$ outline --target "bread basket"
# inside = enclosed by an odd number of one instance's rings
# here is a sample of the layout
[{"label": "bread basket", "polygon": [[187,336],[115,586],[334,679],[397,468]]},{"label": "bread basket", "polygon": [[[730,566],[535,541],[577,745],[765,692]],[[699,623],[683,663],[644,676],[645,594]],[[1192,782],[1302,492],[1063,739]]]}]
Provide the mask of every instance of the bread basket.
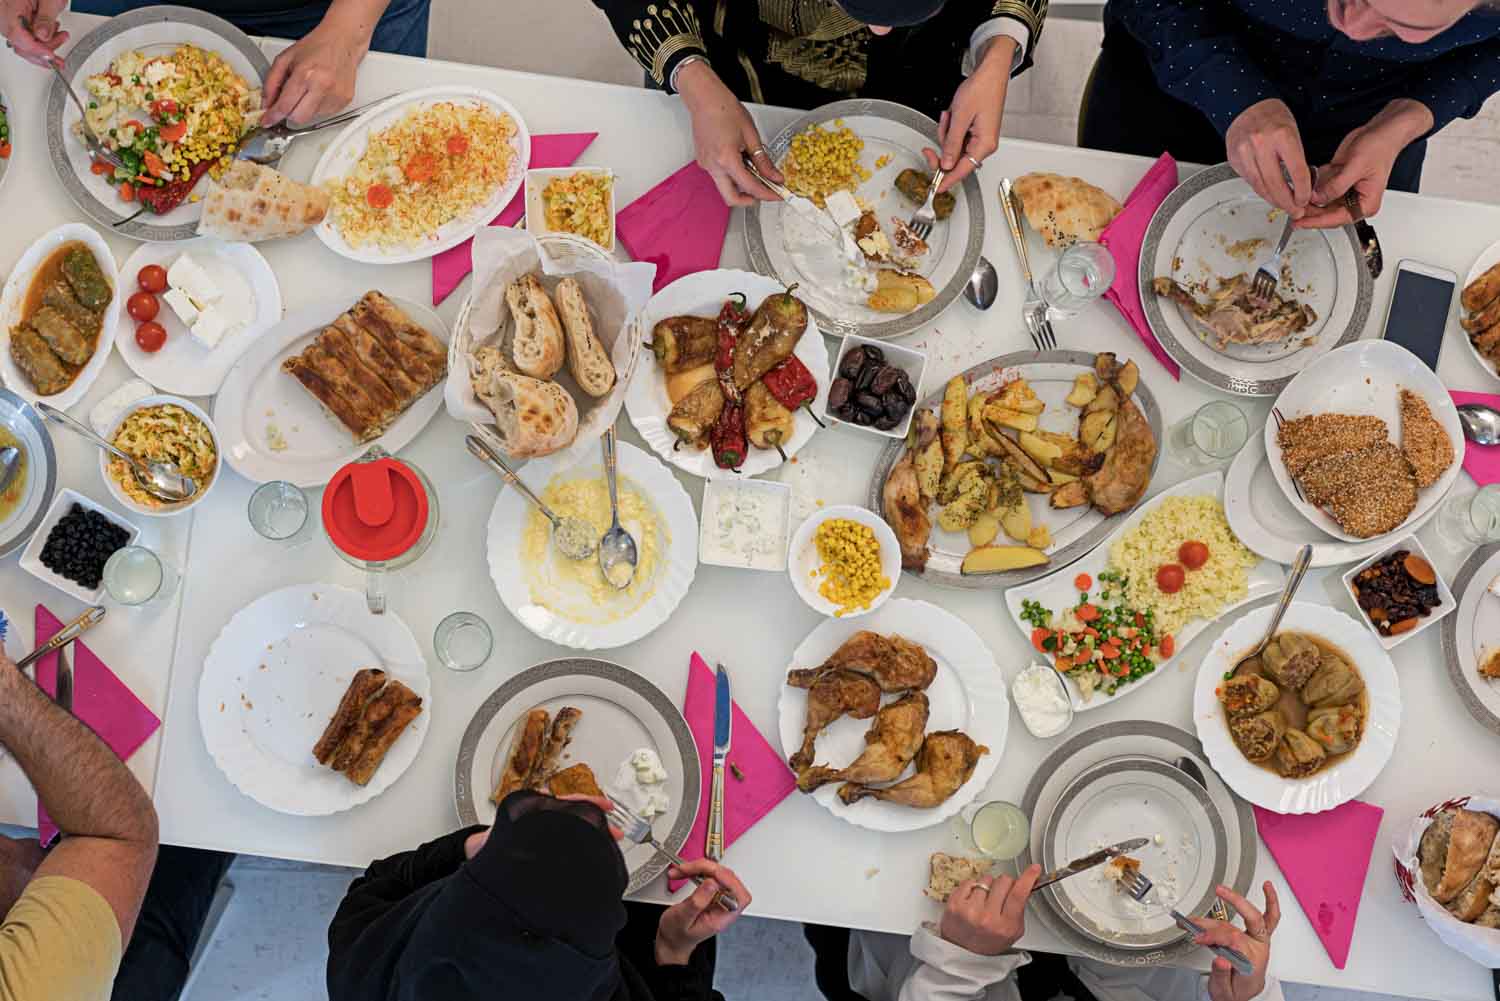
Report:
[{"label": "bread basket", "polygon": [[1431,896],[1420,878],[1417,861],[1418,846],[1423,834],[1439,812],[1446,809],[1464,809],[1492,814],[1500,819],[1500,800],[1474,795],[1465,795],[1433,806],[1414,819],[1406,830],[1397,834],[1392,844],[1396,877],[1407,900],[1415,903],[1424,920],[1442,942],[1472,960],[1488,968],[1500,968],[1500,929],[1491,929],[1461,922]]}]

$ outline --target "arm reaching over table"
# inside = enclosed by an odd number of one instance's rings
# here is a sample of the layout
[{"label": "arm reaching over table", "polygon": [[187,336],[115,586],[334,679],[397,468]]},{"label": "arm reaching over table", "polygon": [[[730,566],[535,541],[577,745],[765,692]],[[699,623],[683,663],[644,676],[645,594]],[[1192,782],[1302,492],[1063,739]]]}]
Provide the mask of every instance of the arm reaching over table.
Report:
[{"label": "arm reaching over table", "polygon": [[280,53],[273,63],[264,87],[266,110],[261,123],[267,127],[288,120],[295,125],[304,125],[344,108],[352,101],[358,67],[369,49],[375,29],[391,0],[333,0],[319,25]]},{"label": "arm reaching over table", "polygon": [[60,29],[57,16],[67,5],[65,0],[0,0],[0,31],[18,56],[39,66],[61,65],[61,60],[55,53],[69,38],[69,33]]}]

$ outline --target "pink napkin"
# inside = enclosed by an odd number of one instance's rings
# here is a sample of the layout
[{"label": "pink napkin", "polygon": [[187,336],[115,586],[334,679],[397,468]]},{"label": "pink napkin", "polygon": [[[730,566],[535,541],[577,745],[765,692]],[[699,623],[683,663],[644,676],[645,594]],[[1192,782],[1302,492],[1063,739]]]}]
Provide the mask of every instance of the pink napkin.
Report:
[{"label": "pink napkin", "polygon": [[658,265],[653,290],[658,291],[680,277],[718,267],[729,220],[730,211],[710,176],[695,163],[690,162],[619,212],[616,227],[617,237],[634,260]]},{"label": "pink napkin", "polygon": [[[73,642],[69,649],[74,679],[74,715],[93,730],[124,761],[160,727],[160,721],[80,639]],[[56,634],[65,624],[39,603],[35,611],[35,643],[40,645]],[[53,653],[41,658],[35,666],[37,684],[50,695],[55,694],[58,654]],[[39,801],[38,806],[39,839],[44,846],[49,845],[59,833]]]},{"label": "pink napkin", "polygon": [[1178,183],[1177,163],[1170,154],[1164,153],[1146,173],[1127,198],[1122,211],[1102,232],[1099,241],[1110,250],[1116,264],[1116,279],[1105,294],[1131,325],[1147,348],[1175,379],[1180,379],[1180,369],[1158,342],[1147,322],[1140,298],[1137,277],[1140,249],[1150,222],[1157,208]]},{"label": "pink napkin", "polygon": [[[1462,466],[1480,487],[1500,482],[1500,445],[1481,446],[1465,439],[1466,447]],[[1456,404],[1479,403],[1500,409],[1500,395],[1460,391],[1449,391]]]},{"label": "pink napkin", "polygon": [[[532,136],[529,168],[571,167],[599,133],[578,133]],[[468,240],[432,257],[433,286],[432,302],[435,307],[446,299],[472,270],[471,250],[472,240]],[[525,190],[524,185],[500,214],[489,224],[493,226],[509,226],[514,224],[525,214]]]},{"label": "pink napkin", "polygon": [[1260,836],[1266,843],[1336,968],[1345,968],[1371,854],[1384,810],[1355,799],[1327,812],[1285,816],[1254,806]]},{"label": "pink napkin", "polygon": [[[728,761],[739,767],[745,779],[736,779],[732,773],[726,774],[724,820],[726,849],[796,788],[795,779],[781,755],[771,747],[735,702],[733,706],[732,743]],[[696,651],[691,657],[684,711],[685,717],[694,736],[702,766],[702,780],[699,812],[680,855],[687,861],[703,858],[712,785],[713,732],[715,701],[715,675]],[[675,891],[684,881],[669,881],[669,890]]]}]

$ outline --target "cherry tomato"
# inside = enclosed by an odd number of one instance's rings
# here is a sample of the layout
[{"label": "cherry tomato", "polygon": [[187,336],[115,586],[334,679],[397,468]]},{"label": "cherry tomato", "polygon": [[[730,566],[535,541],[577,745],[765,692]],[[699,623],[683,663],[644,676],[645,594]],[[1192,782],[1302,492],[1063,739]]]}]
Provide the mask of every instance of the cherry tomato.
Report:
[{"label": "cherry tomato", "polygon": [[373,184],[367,190],[366,198],[367,202],[372,208],[383,209],[390,207],[394,199],[394,194],[388,186],[381,184]]},{"label": "cherry tomato", "polygon": [[166,269],[159,265],[147,265],[141,269],[138,275],[138,284],[143,291],[155,294],[163,293],[168,287],[168,278]]},{"label": "cherry tomato", "polygon": [[178,121],[178,122],[160,125],[159,136],[165,142],[173,143],[178,142],[186,135],[188,128],[186,121]]},{"label": "cherry tomato", "polygon": [[456,133],[448,138],[446,142],[446,147],[447,151],[450,156],[460,156],[467,152],[469,148],[469,141],[466,136]]},{"label": "cherry tomato", "polygon": [[403,168],[404,175],[410,181],[417,183],[423,183],[431,180],[437,172],[437,160],[431,154],[423,153],[417,153],[410,158]]},{"label": "cherry tomato", "polygon": [[1174,563],[1169,563],[1159,568],[1156,575],[1156,583],[1159,590],[1165,594],[1174,594],[1181,590],[1185,582],[1186,573],[1181,565]]},{"label": "cherry tomato", "polygon": [[1185,542],[1180,546],[1178,554],[1179,559],[1184,566],[1191,570],[1196,570],[1205,565],[1209,558],[1210,552],[1206,544],[1200,541],[1193,540]]},{"label": "cherry tomato", "polygon": [[127,303],[127,310],[131,318],[139,322],[151,321],[155,319],[159,312],[159,303],[155,295],[149,292],[139,291],[129,296]]},{"label": "cherry tomato", "polygon": [[7,141],[0,141],[0,159],[9,159],[12,152],[12,144]]},{"label": "cherry tomato", "polygon": [[1081,592],[1088,592],[1092,587],[1093,582],[1091,576],[1086,573],[1079,573],[1074,580],[1074,588]]},{"label": "cherry tomato", "polygon": [[135,334],[135,341],[144,352],[153,353],[161,349],[167,338],[166,331],[162,325],[153,321],[149,321],[140,324],[137,328]]}]

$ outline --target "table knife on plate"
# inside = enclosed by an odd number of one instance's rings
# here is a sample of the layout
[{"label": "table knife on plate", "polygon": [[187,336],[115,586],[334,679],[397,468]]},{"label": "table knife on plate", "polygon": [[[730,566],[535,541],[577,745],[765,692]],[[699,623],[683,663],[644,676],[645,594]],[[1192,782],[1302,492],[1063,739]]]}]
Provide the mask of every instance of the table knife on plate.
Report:
[{"label": "table knife on plate", "polygon": [[725,772],[732,734],[732,702],[728,675],[723,665],[718,663],[715,685],[714,745],[711,800],[708,818],[705,857],[715,861],[721,860],[724,852],[724,816]]},{"label": "table knife on plate", "polygon": [[1150,842],[1148,838],[1135,838],[1105,848],[1075,860],[1063,867],[1043,875],[1035,885],[1034,890],[1038,890],[1061,880],[1085,871],[1112,859],[1143,847]]},{"label": "table knife on plate", "polygon": [[747,154],[742,157],[744,164],[756,179],[779,196],[786,206],[814,223],[832,242],[836,243],[845,259],[856,271],[865,272],[869,267],[864,255],[853,238],[833,217],[826,208],[820,208],[809,198],[795,194],[783,185],[771,180],[756,167],[752,158]]}]

